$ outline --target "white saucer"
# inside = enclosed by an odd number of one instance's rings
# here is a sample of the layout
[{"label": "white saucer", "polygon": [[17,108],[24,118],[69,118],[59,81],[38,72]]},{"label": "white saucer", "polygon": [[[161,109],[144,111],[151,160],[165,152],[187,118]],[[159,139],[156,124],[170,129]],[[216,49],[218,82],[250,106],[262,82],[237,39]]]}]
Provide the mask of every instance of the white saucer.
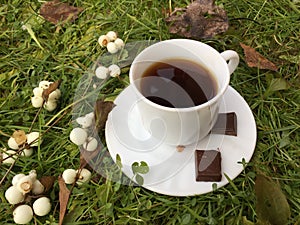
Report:
[{"label": "white saucer", "polygon": [[122,170],[129,178],[133,177],[131,166],[133,162],[138,162],[145,161],[149,166],[150,170],[147,174],[143,175],[144,179],[143,187],[155,192],[167,195],[176,196],[189,196],[202,194],[213,191],[212,182],[196,182],[195,177],[195,162],[194,155],[195,149],[200,149],[207,150],[220,148],[222,159],[222,181],[216,182],[217,187],[221,187],[228,183],[224,173],[232,180],[236,177],[243,171],[243,166],[240,162],[244,159],[249,162],[255,149],[256,141],[256,124],[252,113],[246,101],[230,86],[224,96],[220,108],[220,112],[235,112],[237,116],[237,137],[214,134],[209,135],[194,146],[187,146],[183,152],[177,152],[175,147],[164,144],[162,140],[158,140],[154,138],[143,128],[136,105],[138,99],[131,86],[129,86],[119,95],[115,101],[116,106],[109,115],[106,125],[105,133],[107,146],[113,159],[116,160],[116,154],[120,155],[122,164]]}]

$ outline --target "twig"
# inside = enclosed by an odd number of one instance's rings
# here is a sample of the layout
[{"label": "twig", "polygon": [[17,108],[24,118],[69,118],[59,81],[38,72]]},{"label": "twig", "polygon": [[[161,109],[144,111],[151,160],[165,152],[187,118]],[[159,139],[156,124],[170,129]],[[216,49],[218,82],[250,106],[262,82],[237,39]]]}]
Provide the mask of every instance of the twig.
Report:
[{"label": "twig", "polygon": [[45,102],[43,99],[43,104],[42,105],[39,109],[34,118],[32,122],[28,132],[30,133],[33,128],[33,126],[36,120],[42,109]]},{"label": "twig", "polygon": [[[11,171],[12,169],[19,157],[16,158],[16,159],[10,166],[2,178],[0,182],[0,187],[8,175]],[[21,154],[20,152],[19,155]],[[16,154],[18,154],[17,152]]]}]

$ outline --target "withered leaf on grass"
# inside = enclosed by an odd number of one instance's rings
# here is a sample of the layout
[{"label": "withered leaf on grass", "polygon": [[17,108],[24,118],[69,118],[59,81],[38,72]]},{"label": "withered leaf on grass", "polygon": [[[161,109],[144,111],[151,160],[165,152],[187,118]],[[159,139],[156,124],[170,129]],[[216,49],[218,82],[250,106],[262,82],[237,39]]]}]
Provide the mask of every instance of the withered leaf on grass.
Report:
[{"label": "withered leaf on grass", "polygon": [[59,225],[62,225],[63,223],[64,218],[67,210],[67,207],[71,192],[70,191],[67,187],[64,180],[61,176],[58,177],[59,191],[59,198],[60,206],[59,221]]},{"label": "withered leaf on grass", "polygon": [[40,15],[42,16],[48,21],[54,24],[58,24],[60,22],[64,23],[70,21],[68,22],[72,22],[74,21],[78,18],[78,14],[83,11],[83,8],[80,8],[68,5],[67,3],[63,3],[58,0],[53,0],[55,1],[46,2],[41,6],[40,11]]},{"label": "withered leaf on grass", "polygon": [[44,176],[39,179],[39,180],[44,187],[45,189],[44,188],[44,193],[45,193],[52,189],[53,186],[56,179],[56,177],[52,176]]},{"label": "withered leaf on grass", "polygon": [[246,62],[249,67],[256,67],[260,69],[268,69],[273,71],[277,71],[277,69],[278,69],[276,65],[268,60],[254,49],[242,43],[240,43],[240,44],[244,51],[245,57]]},{"label": "withered leaf on grass", "polygon": [[44,90],[43,89],[42,96],[45,102],[47,102],[50,94],[58,88],[62,81],[63,80],[58,80],[54,82],[49,85],[49,88],[48,88]]},{"label": "withered leaf on grass", "polygon": [[286,197],[282,191],[278,183],[275,182],[270,178],[263,175],[258,175],[255,182],[256,204],[256,212],[259,220],[263,221],[267,221],[273,225],[280,225],[287,224],[288,220],[290,216],[290,208],[288,203]]},{"label": "withered leaf on grass", "polygon": [[96,124],[96,127],[98,131],[102,130],[104,128],[108,115],[112,109],[113,109],[115,105],[113,102],[109,101],[97,100],[94,107],[94,111]]},{"label": "withered leaf on grass", "polygon": [[229,27],[228,23],[228,19],[225,10],[215,5],[213,0],[196,0],[184,8],[176,8],[170,16],[166,18],[166,21],[169,26],[169,32],[173,34],[177,34],[184,37],[189,38],[201,39],[202,38],[210,38],[218,34],[225,32]]}]

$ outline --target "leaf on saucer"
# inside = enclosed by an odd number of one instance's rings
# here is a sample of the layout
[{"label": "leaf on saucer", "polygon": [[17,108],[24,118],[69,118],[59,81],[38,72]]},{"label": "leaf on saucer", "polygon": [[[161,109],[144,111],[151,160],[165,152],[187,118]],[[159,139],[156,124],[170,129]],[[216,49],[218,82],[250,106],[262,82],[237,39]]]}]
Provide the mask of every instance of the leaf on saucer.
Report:
[{"label": "leaf on saucer", "polygon": [[98,131],[102,130],[105,126],[105,125],[108,115],[110,112],[115,106],[115,105],[113,102],[109,101],[97,100],[94,107],[94,111],[96,124],[96,127]]},{"label": "leaf on saucer", "polygon": [[176,34],[188,38],[193,38],[197,39],[206,38],[210,38],[218,34],[225,32],[229,28],[228,22],[228,18],[224,9],[215,5],[213,0],[196,0],[184,8],[177,8],[172,12],[170,16],[166,18],[166,22],[169,26],[169,33]]},{"label": "leaf on saucer", "polygon": [[132,170],[134,174],[145,174],[149,172],[149,167],[145,161],[141,161],[140,163],[136,162],[133,163],[131,167],[132,167]]},{"label": "leaf on saucer", "polygon": [[137,170],[138,172],[139,163],[138,162],[134,162],[131,166],[133,173],[134,174],[138,173]]},{"label": "leaf on saucer", "polygon": [[145,161],[141,161],[139,166],[138,173],[145,174],[149,172],[149,167]]},{"label": "leaf on saucer", "polygon": [[117,154],[116,157],[116,163],[120,169],[121,168],[124,167],[122,165],[121,158],[119,154]]},{"label": "leaf on saucer", "polygon": [[287,200],[278,183],[274,182],[272,179],[261,174],[258,174],[255,182],[256,204],[256,211],[258,219],[262,221],[266,221],[274,225],[278,225],[287,224],[289,218],[291,213],[289,205]]},{"label": "leaf on saucer", "polygon": [[240,44],[244,51],[245,57],[246,62],[249,67],[256,67],[260,69],[269,69],[267,70],[277,71],[278,69],[276,65],[267,59],[259,53],[253,48],[242,43],[240,43]]},{"label": "leaf on saucer", "polygon": [[83,11],[83,8],[73,7],[75,6],[70,6],[69,4],[60,2],[59,0],[55,0],[53,1],[46,2],[41,6],[40,11],[40,15],[46,19],[48,21],[54,24],[58,24],[58,23],[62,22],[63,24],[67,22],[71,22],[75,21],[78,17],[78,14]]},{"label": "leaf on saucer", "polygon": [[137,174],[135,175],[135,179],[137,183],[137,184],[142,185],[144,184],[144,179],[141,175]]}]

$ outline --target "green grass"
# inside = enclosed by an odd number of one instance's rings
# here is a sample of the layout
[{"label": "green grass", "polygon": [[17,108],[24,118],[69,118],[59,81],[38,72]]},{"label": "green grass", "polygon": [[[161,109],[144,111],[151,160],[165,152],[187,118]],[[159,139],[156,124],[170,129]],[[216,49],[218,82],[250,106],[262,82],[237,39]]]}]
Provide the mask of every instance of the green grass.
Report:
[{"label": "green grass", "polygon": [[[218,0],[217,4],[221,4],[227,12],[230,22],[230,28],[227,32],[209,40],[201,40],[221,51],[232,49],[238,52],[241,58],[240,66],[232,76],[231,85],[246,99],[254,114],[258,131],[258,138],[254,156],[243,172],[230,184],[211,193],[193,197],[173,197],[157,194],[140,187],[120,186],[116,183],[108,181],[92,182],[74,190],[68,206],[69,213],[66,224],[231,224],[242,224],[242,217],[246,216],[250,221],[256,221],[254,183],[256,173],[261,172],[265,173],[279,182],[288,199],[292,214],[289,224],[300,224],[300,137],[299,133],[300,123],[299,118],[300,104],[299,51],[300,47],[299,36],[300,2],[289,0],[258,1],[240,0]],[[84,8],[77,21],[59,28],[37,17],[42,1],[0,0],[0,146],[7,146],[7,135],[11,135],[15,129],[28,130],[37,111],[31,106],[30,99],[33,87],[37,86],[40,80],[47,79],[51,80],[64,79],[61,86],[62,96],[59,109],[52,113],[43,110],[33,128],[36,131],[45,131],[49,126],[48,122],[61,115],[60,110],[66,111],[68,106],[73,103],[73,97],[80,79],[92,64],[104,51],[97,43],[98,37],[110,30],[116,30],[122,38],[128,42],[139,40],[165,40],[175,37],[170,35],[164,22],[163,9],[167,9],[170,3],[172,8],[185,6],[191,1],[153,1],[141,0],[137,1],[123,0],[99,1],[95,0],[68,2]],[[72,116],[70,111],[43,137],[44,141],[33,157],[20,159],[10,173],[7,180],[0,188],[0,221],[4,224],[12,224],[12,209],[4,198],[4,190],[10,186],[10,179],[18,172],[28,172],[35,168],[39,174],[58,176],[64,169],[79,166],[79,150],[67,139],[72,128]],[[253,47],[279,67],[278,73],[246,67],[240,42]],[[46,220],[53,223],[58,221],[58,187],[57,182],[50,194],[54,206],[49,216],[36,219],[36,224],[45,224]],[[286,90],[266,92],[270,87],[270,81],[275,78],[284,78],[291,86]],[[102,92],[109,95],[116,88],[124,88],[127,83],[126,74],[119,79],[107,84]],[[29,22],[43,50],[38,45],[30,36],[28,32],[21,29],[22,25]],[[0,178],[4,175],[8,167],[0,164]]]}]

